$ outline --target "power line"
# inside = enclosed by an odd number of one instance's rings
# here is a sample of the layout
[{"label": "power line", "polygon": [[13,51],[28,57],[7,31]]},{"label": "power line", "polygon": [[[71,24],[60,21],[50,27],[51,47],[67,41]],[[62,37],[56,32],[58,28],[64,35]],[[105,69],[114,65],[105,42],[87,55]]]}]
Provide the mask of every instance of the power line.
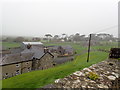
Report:
[{"label": "power line", "polygon": [[105,31],[115,28],[119,27],[117,26],[119,25],[115,25],[113,26],[112,26],[108,28],[102,29],[92,34],[95,34],[100,32]]},{"label": "power line", "polygon": [[[94,33],[91,33],[94,34],[95,34],[99,32],[105,31],[118,27],[118,25],[116,25],[114,26],[100,30]],[[89,40],[88,51],[87,62],[89,62],[89,56],[90,52],[91,40],[91,34],[89,34],[90,35]]]}]

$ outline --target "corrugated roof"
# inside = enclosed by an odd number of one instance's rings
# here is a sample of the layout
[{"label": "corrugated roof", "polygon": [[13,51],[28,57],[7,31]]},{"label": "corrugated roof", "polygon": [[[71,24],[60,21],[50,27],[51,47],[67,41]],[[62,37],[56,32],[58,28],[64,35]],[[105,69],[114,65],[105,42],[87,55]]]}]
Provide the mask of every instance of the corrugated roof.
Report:
[{"label": "corrugated roof", "polygon": [[38,42],[21,42],[26,45],[28,44],[35,45],[42,45],[44,43]]}]

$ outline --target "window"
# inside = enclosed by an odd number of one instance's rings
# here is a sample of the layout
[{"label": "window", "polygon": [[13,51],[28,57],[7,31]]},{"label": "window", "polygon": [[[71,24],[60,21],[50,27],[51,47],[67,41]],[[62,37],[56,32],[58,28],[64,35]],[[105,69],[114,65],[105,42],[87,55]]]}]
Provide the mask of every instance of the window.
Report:
[{"label": "window", "polygon": [[16,75],[20,74],[20,71],[18,70],[16,70]]},{"label": "window", "polygon": [[8,73],[6,73],[5,76],[8,76]]},{"label": "window", "polygon": [[20,65],[21,64],[16,64],[16,67],[19,67]]},{"label": "window", "polygon": [[28,72],[32,69],[29,67],[28,70]]},{"label": "window", "polygon": [[27,66],[29,63],[30,62],[26,62]]}]

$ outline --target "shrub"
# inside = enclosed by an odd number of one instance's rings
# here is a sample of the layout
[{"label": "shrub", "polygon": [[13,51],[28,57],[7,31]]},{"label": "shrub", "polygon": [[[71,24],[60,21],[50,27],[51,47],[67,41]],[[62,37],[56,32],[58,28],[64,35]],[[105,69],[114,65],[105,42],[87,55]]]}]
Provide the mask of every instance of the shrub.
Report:
[{"label": "shrub", "polygon": [[89,79],[94,80],[98,79],[99,77],[99,75],[94,72],[89,72],[89,74],[87,75]]}]

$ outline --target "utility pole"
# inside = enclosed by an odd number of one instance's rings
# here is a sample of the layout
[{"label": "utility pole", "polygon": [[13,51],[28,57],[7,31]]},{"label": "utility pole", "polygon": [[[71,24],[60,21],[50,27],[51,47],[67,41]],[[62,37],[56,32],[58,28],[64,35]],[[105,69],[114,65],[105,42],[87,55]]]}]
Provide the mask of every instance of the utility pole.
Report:
[{"label": "utility pole", "polygon": [[[118,3],[118,48],[120,48],[120,0]],[[118,85],[118,79],[117,81],[117,87]]]},{"label": "utility pole", "polygon": [[91,33],[89,39],[88,51],[87,62],[89,62],[89,57],[90,51],[91,39]]}]

